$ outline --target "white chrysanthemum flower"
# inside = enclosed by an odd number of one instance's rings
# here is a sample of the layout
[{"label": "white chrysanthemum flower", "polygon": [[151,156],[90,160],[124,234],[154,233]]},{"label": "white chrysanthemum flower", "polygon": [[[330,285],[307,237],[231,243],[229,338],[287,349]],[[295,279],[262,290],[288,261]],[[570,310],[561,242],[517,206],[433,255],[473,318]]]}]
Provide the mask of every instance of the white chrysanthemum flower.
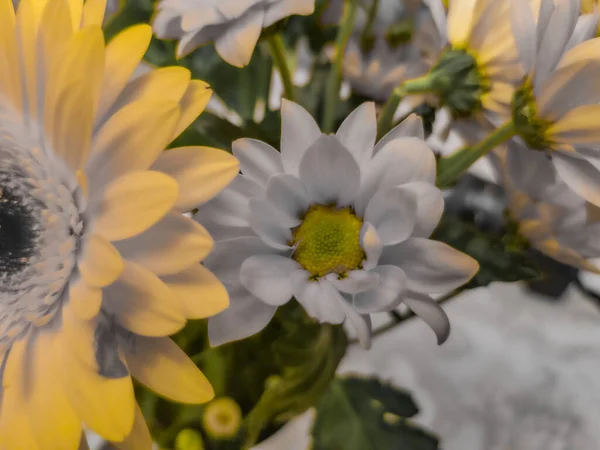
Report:
[{"label": "white chrysanthemum flower", "polygon": [[585,201],[566,186],[562,181],[555,179],[551,182],[541,185],[535,178],[531,178],[523,190],[516,189],[508,180],[505,184],[508,200],[509,210],[514,220],[518,222],[520,234],[528,240],[531,246],[557,261],[588,271],[600,272],[600,209]]},{"label": "white chrysanthemum flower", "polygon": [[199,264],[212,248],[212,239],[203,227],[181,214],[200,202],[208,201],[235,177],[238,162],[225,152],[203,148],[181,148],[162,153],[166,146],[200,114],[212,93],[205,82],[190,80],[190,71],[179,67],[164,68],[130,80],[151,40],[151,28],[145,24],[126,29],[106,45],[101,27],[107,0],[22,0],[16,13],[10,0],[0,0],[0,52],[3,64],[0,73],[0,358],[1,400],[0,417],[0,447],[4,450],[37,449],[75,450],[79,447],[83,425],[125,448],[151,448],[150,437],[134,397],[132,376],[162,395],[183,402],[204,402],[214,395],[210,384],[183,352],[167,336],[183,328],[187,318],[206,317],[227,308],[228,294],[213,274]]},{"label": "white chrysanthemum flower", "polygon": [[437,27],[436,32],[422,33],[422,37],[419,41],[424,60],[434,69],[438,68],[457,73],[457,77],[443,92],[437,93],[442,106],[448,106],[454,118],[452,125],[469,140],[476,140],[510,117],[510,105],[514,86],[521,80],[523,73],[518,63],[518,56],[514,40],[510,31],[509,2],[504,0],[451,0],[447,13],[443,0],[424,0],[429,7]]},{"label": "white chrysanthemum flower", "polygon": [[516,0],[513,3],[513,26],[523,66],[530,73],[524,84],[515,94],[513,102],[513,121],[519,136],[509,142],[508,163],[509,175],[518,188],[525,185],[531,173],[535,173],[540,183],[550,183],[555,173],[576,193],[593,204],[600,205],[600,127],[597,118],[600,113],[600,92],[597,81],[600,76],[600,38],[585,41],[596,33],[597,14],[579,17],[580,0],[542,0],[537,17],[529,6]]},{"label": "white chrysanthemum flower", "polygon": [[225,283],[231,298],[231,308],[209,320],[209,337],[214,346],[259,332],[271,319],[277,307],[295,297],[310,316],[322,322],[338,324],[346,320],[353,326],[365,347],[370,343],[370,313],[392,310],[403,302],[429,324],[443,343],[450,331],[446,314],[429,295],[446,292],[461,286],[476,273],[478,266],[473,259],[443,243],[427,239],[439,221],[444,206],[441,192],[435,187],[436,167],[434,155],[424,142],[422,121],[413,114],[376,144],[376,116],[374,103],[365,103],[348,117],[335,135],[323,135],[310,114],[294,103],[286,101],[282,104],[281,153],[265,143],[250,139],[234,141],[233,151],[240,161],[242,174],[216,198],[200,208],[199,219],[216,237],[215,247],[205,263]]},{"label": "white chrysanthemum flower", "polygon": [[213,41],[217,52],[228,63],[241,68],[248,64],[263,29],[290,15],[309,15],[314,12],[315,0],[161,0],[157,6],[157,11],[153,24],[155,34],[162,39],[178,39],[177,57],[184,56],[203,44]]}]

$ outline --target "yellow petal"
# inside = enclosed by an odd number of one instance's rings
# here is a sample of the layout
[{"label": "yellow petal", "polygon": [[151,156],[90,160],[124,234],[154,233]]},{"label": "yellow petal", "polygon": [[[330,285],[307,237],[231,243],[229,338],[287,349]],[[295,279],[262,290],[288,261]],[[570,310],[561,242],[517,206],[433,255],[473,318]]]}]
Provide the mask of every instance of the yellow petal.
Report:
[{"label": "yellow petal", "polygon": [[27,410],[35,436],[40,449],[47,450],[77,450],[79,445],[82,431],[80,419],[69,402],[63,387],[58,335],[57,331],[47,328],[39,332],[32,344],[31,359],[28,366],[29,380],[29,386],[27,398]]},{"label": "yellow petal", "polygon": [[127,362],[133,376],[139,381],[160,395],[181,403],[204,403],[214,398],[214,392],[209,382],[196,366],[178,346],[169,338],[146,338],[142,337],[135,340],[132,351],[124,351]]},{"label": "yellow petal", "polygon": [[180,102],[181,110],[181,114],[174,133],[173,140],[177,137],[194,122],[206,107],[212,95],[212,91],[207,83],[199,80],[192,80],[189,85],[183,97]]},{"label": "yellow petal", "polygon": [[192,265],[196,265],[209,254],[213,246],[212,238],[204,228],[195,221],[176,212],[171,212],[145,232],[132,238],[118,242],[117,247],[125,259],[136,262],[158,275],[167,275],[177,273]]},{"label": "yellow petal", "polygon": [[117,319],[120,324],[134,333],[146,336],[164,336],[173,334],[185,326],[186,319],[174,294],[156,275],[141,266],[126,260],[124,271],[120,279],[110,286],[104,289],[103,308]]},{"label": "yellow petal", "polygon": [[181,304],[183,314],[189,319],[201,319],[210,317],[219,313],[226,309],[229,305],[229,297],[226,289],[219,279],[209,270],[200,264],[196,264],[183,272],[162,278],[163,280],[173,292],[175,296]]},{"label": "yellow petal", "polygon": [[3,385],[2,406],[0,410],[0,449],[5,450],[40,450],[35,439],[27,413],[25,380],[27,379],[25,365],[25,358],[30,340],[26,337],[13,344],[6,364],[2,381]]},{"label": "yellow petal", "polygon": [[69,291],[69,301],[74,311],[81,320],[89,320],[95,317],[100,311],[102,299],[102,289],[91,287],[81,279],[71,285]]},{"label": "yellow petal", "polygon": [[180,195],[175,206],[179,212],[187,212],[212,199],[231,183],[239,171],[239,161],[230,154],[224,151],[207,147],[182,147],[169,150],[160,155],[152,167],[152,169],[168,174],[177,180],[180,186]]},{"label": "yellow petal", "polygon": [[584,143],[595,144],[600,143],[600,131],[597,118],[600,113],[600,105],[595,104],[593,105],[584,105],[570,111],[550,127],[548,131],[548,136],[550,140],[572,144],[586,144]]},{"label": "yellow petal", "polygon": [[107,5],[107,0],[87,0],[83,6],[83,10],[82,27],[91,25],[102,26]]},{"label": "yellow petal", "polygon": [[71,15],[73,30],[77,30],[80,28],[82,20],[83,0],[68,0]]},{"label": "yellow petal", "polygon": [[75,172],[83,168],[88,157],[91,144],[94,115],[94,106],[88,83],[82,80],[65,88],[58,97],[55,107],[53,118],[53,129],[49,132],[52,139],[52,147],[56,155],[61,156],[68,166]]},{"label": "yellow petal", "polygon": [[[49,74],[46,89],[44,108],[44,122],[47,133],[52,136],[55,129],[54,122],[63,118],[56,117],[59,112],[60,105],[58,103],[65,91],[72,88],[73,84],[83,83],[88,89],[93,112],[98,101],[102,80],[104,64],[104,37],[102,31],[99,27],[87,27],[86,29],[76,32],[65,46],[62,55],[54,60]],[[77,70],[72,69],[77,66]]]},{"label": "yellow petal", "polygon": [[120,275],[124,268],[124,264],[119,252],[110,242],[98,235],[93,234],[86,239],[82,258],[79,264],[79,268],[81,275],[89,287],[101,288],[114,282]]},{"label": "yellow petal", "polygon": [[113,443],[119,450],[148,450],[153,448],[153,444],[151,436],[142,413],[138,405],[136,405],[134,424],[130,434],[123,442]]},{"label": "yellow petal", "polygon": [[141,171],[122,176],[107,186],[98,205],[94,209],[94,228],[97,233],[109,241],[116,241],[130,238],[147,230],[167,214],[176,202],[178,195],[178,183],[172,178],[159,172],[147,171]]},{"label": "yellow petal", "polygon": [[78,318],[71,307],[67,304],[63,308],[63,332],[60,336],[59,344],[60,348],[60,362],[63,372],[64,389],[72,406],[86,425],[106,440],[117,441],[122,441],[128,436],[132,429],[135,411],[135,403],[132,382],[129,376],[118,378],[107,378],[99,375],[99,368],[96,362],[95,353],[96,344],[95,339],[95,321],[85,321]]},{"label": "yellow petal", "polygon": [[15,27],[16,29],[15,15],[12,2],[11,0],[0,0],[0,60],[4,63],[0,65],[0,94],[11,102],[17,113],[22,113],[22,87],[20,70],[20,66],[18,58]]},{"label": "yellow petal", "polygon": [[20,70],[24,89],[23,108],[27,116],[34,120],[37,118],[37,80],[36,75],[38,71],[37,51],[36,46],[38,27],[42,9],[40,5],[36,5],[36,0],[22,0],[19,5],[16,16],[16,33],[21,63]]},{"label": "yellow petal", "polygon": [[449,9],[447,22],[448,24],[448,38],[452,45],[456,47],[466,44],[471,32],[475,11],[478,1],[479,0],[453,0]]},{"label": "yellow petal", "polygon": [[98,111],[98,117],[103,118],[106,113],[113,104],[128,82],[149,46],[152,34],[152,30],[150,26],[146,24],[140,24],[128,28],[120,33],[111,40],[106,47],[106,57],[104,77],[102,88],[102,94]]},{"label": "yellow petal", "polygon": [[95,138],[91,156],[86,167],[92,193],[121,175],[137,170],[144,170],[150,167],[170,142],[174,128],[179,116],[179,104],[169,101],[141,100],[130,104],[121,109],[107,121],[98,132]]}]

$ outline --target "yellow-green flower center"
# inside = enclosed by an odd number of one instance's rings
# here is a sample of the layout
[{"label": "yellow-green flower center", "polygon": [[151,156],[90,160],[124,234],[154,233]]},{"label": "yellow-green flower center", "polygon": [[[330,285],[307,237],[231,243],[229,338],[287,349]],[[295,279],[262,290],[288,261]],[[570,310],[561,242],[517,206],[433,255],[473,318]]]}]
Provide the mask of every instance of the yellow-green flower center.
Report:
[{"label": "yellow-green flower center", "polygon": [[524,141],[530,149],[546,151],[550,149],[552,145],[551,141],[547,138],[547,133],[551,123],[539,117],[537,111],[536,101],[531,84],[527,82],[522,87],[515,91],[512,101],[512,119],[518,134]]},{"label": "yellow-green flower center", "polygon": [[294,259],[315,277],[322,277],[330,273],[342,275],[349,271],[359,268],[365,256],[360,244],[360,232],[362,225],[362,220],[355,215],[350,208],[339,208],[320,205],[315,205],[308,210],[301,225],[293,230]]},{"label": "yellow-green flower center", "polygon": [[206,433],[213,439],[231,439],[236,435],[241,425],[242,413],[240,406],[232,399],[228,397],[222,397],[214,400],[205,407],[202,420],[203,427]]}]

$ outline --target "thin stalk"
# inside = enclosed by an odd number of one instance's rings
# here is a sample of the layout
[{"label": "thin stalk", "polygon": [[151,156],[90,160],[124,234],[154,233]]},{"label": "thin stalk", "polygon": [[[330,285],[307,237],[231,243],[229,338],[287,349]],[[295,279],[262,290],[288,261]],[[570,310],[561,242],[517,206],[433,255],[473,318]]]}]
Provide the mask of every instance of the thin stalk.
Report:
[{"label": "thin stalk", "polygon": [[394,115],[400,103],[407,95],[428,93],[433,91],[436,78],[432,75],[427,73],[427,75],[414,79],[406,81],[394,89],[393,93],[383,107],[378,120],[378,139],[380,139],[388,132],[392,129]]},{"label": "thin stalk", "polygon": [[342,77],[342,70],[344,57],[348,41],[353,30],[358,8],[358,0],[345,0],[344,14],[342,20],[336,39],[334,63],[327,80],[324,112],[322,128],[325,133],[332,132],[335,122],[337,105],[339,100],[339,96]]},{"label": "thin stalk", "polygon": [[375,22],[379,6],[379,0],[372,0],[372,3],[368,12],[367,22],[364,28],[361,39],[363,47],[363,51],[367,49],[367,44],[372,41]]},{"label": "thin stalk", "polygon": [[447,158],[442,158],[438,163],[437,185],[441,188],[445,188],[449,187],[468,169],[480,158],[484,156],[499,145],[516,135],[517,131],[512,121],[509,121],[486,137],[486,138],[472,147],[468,147],[458,151]]},{"label": "thin stalk", "polygon": [[285,47],[282,39],[279,34],[271,34],[267,36],[267,42],[275,65],[279,71],[282,81],[284,89],[284,97],[291,101],[294,101],[294,88],[292,80],[292,75],[285,53]]}]

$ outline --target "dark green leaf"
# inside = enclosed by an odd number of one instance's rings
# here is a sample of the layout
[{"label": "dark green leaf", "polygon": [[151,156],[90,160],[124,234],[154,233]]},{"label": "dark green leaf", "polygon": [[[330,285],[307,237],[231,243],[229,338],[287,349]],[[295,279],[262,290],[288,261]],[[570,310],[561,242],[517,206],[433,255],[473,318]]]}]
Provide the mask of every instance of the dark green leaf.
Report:
[{"label": "dark green leaf", "polygon": [[419,411],[407,392],[373,378],[350,378],[335,379],[317,404],[317,415],[313,429],[313,450],[438,450],[438,440],[435,436],[421,429],[406,419],[413,416]]}]

